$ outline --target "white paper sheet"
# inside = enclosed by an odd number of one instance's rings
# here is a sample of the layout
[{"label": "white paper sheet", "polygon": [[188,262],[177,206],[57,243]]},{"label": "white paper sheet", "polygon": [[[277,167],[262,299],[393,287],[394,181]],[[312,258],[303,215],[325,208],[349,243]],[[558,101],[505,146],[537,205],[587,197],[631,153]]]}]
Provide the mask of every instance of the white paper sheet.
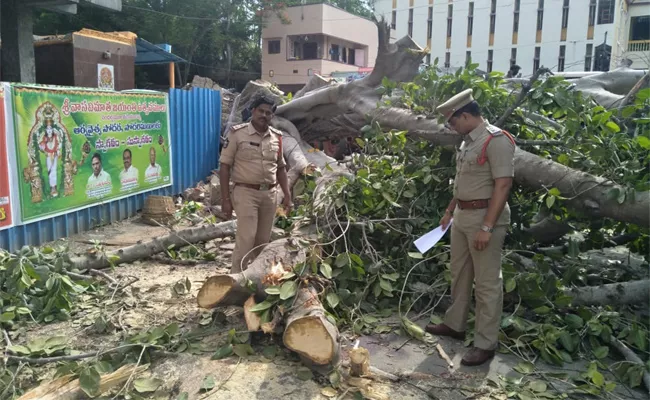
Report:
[{"label": "white paper sheet", "polygon": [[429,232],[417,239],[414,243],[418,250],[423,254],[432,248],[445,234],[453,222],[453,217],[450,222],[445,229],[440,226]]}]

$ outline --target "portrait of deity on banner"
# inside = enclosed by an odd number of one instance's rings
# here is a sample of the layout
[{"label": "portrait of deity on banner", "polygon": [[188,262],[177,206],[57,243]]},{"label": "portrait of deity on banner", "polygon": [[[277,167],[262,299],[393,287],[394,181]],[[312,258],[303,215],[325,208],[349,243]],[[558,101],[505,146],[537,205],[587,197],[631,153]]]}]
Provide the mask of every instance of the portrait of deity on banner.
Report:
[{"label": "portrait of deity on banner", "polygon": [[[72,160],[72,142],[67,128],[63,125],[59,110],[49,101],[40,105],[35,113],[35,119],[34,124],[30,131],[27,151],[30,164],[23,171],[24,179],[31,185],[31,199],[34,204],[43,200],[44,194],[44,189],[48,189],[49,198],[56,198],[60,196],[59,186],[63,182],[63,196],[68,196],[74,194],[74,185],[73,178],[77,171],[77,162]],[[44,180],[48,185],[42,184]],[[46,179],[42,178],[44,173]]]}]

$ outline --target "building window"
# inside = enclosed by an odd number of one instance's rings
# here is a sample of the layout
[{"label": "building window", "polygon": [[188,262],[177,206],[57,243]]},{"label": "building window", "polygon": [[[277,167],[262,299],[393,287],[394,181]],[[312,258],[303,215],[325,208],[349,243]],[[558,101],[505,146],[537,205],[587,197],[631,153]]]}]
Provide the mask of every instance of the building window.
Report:
[{"label": "building window", "polygon": [[600,0],[599,4],[598,15],[598,24],[610,24],[614,22],[614,14],[615,0]]},{"label": "building window", "polygon": [[448,7],[447,27],[447,36],[449,39],[452,35],[452,26],[453,8],[453,4],[449,4]]},{"label": "building window", "polygon": [[492,72],[493,64],[493,50],[488,50],[487,68],[487,72],[489,73]]},{"label": "building window", "polygon": [[331,60],[334,61],[338,62],[340,59],[340,49],[338,44],[332,44],[331,47],[330,52]]},{"label": "building window", "polygon": [[562,14],[562,28],[565,29],[568,27],[569,6],[569,1],[571,0],[564,0]]},{"label": "building window", "polygon": [[490,34],[494,34],[495,32],[496,12],[496,0],[492,0],[491,3],[490,23]]},{"label": "building window", "polygon": [[281,52],[281,41],[279,40],[269,40],[268,43],[268,54],[280,54]]},{"label": "building window", "polygon": [[516,64],[517,54],[517,48],[512,48],[511,51],[510,65],[512,66],[512,65]]},{"label": "building window", "polygon": [[408,35],[412,37],[413,35],[413,8],[409,9],[408,20]]},{"label": "building window", "polygon": [[539,47],[535,47],[534,54],[533,73],[534,73],[539,69],[540,63],[540,58],[541,48]]},{"label": "building window", "polygon": [[444,67],[446,68],[450,68],[450,52],[446,52],[445,54],[445,58]]},{"label": "building window", "polygon": [[465,65],[468,66],[471,62],[471,51],[466,51],[466,56]]},{"label": "building window", "polygon": [[519,24],[520,4],[520,0],[515,0],[514,7],[514,12],[513,29],[513,33],[514,33],[518,32]]},{"label": "building window", "polygon": [[427,30],[427,38],[432,38],[432,32],[433,12],[433,7],[429,7],[428,10]]},{"label": "building window", "polygon": [[468,22],[467,36],[472,36],[473,28],[473,20],[474,6],[474,2],[469,2]]},{"label": "building window", "polygon": [[537,20],[537,31],[541,31],[542,30],[543,22],[544,2],[544,0],[538,0]]},{"label": "building window", "polygon": [[591,71],[592,66],[593,54],[593,44],[586,44],[585,65],[584,71]]},{"label": "building window", "polygon": [[559,51],[558,64],[557,71],[559,72],[563,72],[565,67],[565,62],[566,46],[564,45],[560,45]]},{"label": "building window", "polygon": [[396,29],[397,12],[394,10],[392,11],[391,20],[391,29]]},{"label": "building window", "polygon": [[589,7],[588,27],[589,26],[594,26],[595,24],[596,8],[597,4],[597,0],[590,0]]},{"label": "building window", "polygon": [[630,30],[629,41],[646,41],[650,40],[650,16],[637,16],[635,17],[631,17]]}]

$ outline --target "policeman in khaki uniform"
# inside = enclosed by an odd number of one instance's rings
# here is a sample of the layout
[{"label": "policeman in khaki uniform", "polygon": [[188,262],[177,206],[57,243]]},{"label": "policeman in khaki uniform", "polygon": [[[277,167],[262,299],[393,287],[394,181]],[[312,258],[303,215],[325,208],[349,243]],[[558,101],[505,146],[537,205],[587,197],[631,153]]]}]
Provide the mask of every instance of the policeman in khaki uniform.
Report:
[{"label": "policeman in khaki uniform", "polygon": [[443,324],[426,326],[426,330],[430,333],[464,340],[473,283],[475,286],[476,308],[474,347],[463,357],[461,364],[469,366],[480,365],[492,358],[497,348],[503,297],[502,289],[501,252],[510,219],[510,210],[507,202],[514,175],[514,139],[506,132],[492,125],[481,116],[480,108],[472,96],[472,90],[468,89],[454,96],[438,107],[437,111],[443,114],[449,127],[465,137],[456,157],[456,175],[454,181],[454,197],[445,212],[441,225],[447,227],[454,216],[451,231],[451,247],[452,305],[447,311]]},{"label": "policeman in khaki uniform", "polygon": [[[222,198],[222,210],[228,220],[232,217],[233,205],[236,213],[238,224],[235,249],[233,253],[231,273],[237,273],[246,269],[249,262],[259,255],[265,244],[269,243],[277,206],[277,189],[278,183],[284,194],[283,206],[288,214],[291,208],[291,197],[282,149],[282,132],[269,126],[274,114],[276,107],[273,101],[261,96],[251,103],[252,117],[250,122],[234,126],[223,143],[220,159],[221,168],[220,179]],[[231,198],[229,184],[231,177],[234,184]]]}]

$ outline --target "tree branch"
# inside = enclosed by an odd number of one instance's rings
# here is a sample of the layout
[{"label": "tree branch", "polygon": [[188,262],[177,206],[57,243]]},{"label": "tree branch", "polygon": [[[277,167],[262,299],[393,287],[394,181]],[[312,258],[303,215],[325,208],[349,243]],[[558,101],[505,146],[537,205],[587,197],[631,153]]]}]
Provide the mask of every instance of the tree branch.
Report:
[{"label": "tree branch", "polygon": [[534,84],[539,78],[543,73],[551,74],[551,72],[548,68],[541,67],[536,71],[527,83],[523,84],[522,89],[518,97],[513,105],[509,107],[499,119],[495,122],[495,126],[502,126],[506,120],[518,107],[522,105],[526,98],[529,92],[532,88]]}]

